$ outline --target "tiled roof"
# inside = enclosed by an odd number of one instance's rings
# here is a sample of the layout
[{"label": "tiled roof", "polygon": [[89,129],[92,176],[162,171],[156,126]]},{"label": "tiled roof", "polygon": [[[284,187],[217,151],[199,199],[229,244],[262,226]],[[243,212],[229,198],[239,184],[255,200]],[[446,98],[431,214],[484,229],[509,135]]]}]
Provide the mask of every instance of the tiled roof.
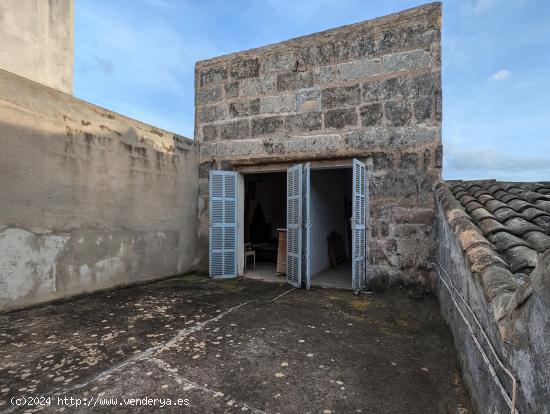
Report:
[{"label": "tiled roof", "polygon": [[447,181],[446,184],[452,194],[469,216],[471,221],[491,244],[490,246],[506,264],[511,273],[520,279],[528,277],[537,265],[539,254],[550,248],[550,182],[528,183],[500,182],[492,180],[482,181]]}]

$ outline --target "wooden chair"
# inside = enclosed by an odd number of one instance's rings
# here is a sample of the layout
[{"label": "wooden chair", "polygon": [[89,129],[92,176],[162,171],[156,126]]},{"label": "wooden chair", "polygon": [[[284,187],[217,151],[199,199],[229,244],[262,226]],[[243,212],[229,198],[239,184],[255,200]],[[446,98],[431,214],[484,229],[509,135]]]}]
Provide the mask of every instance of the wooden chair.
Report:
[{"label": "wooden chair", "polygon": [[245,248],[245,272],[247,268],[248,257],[252,257],[253,259],[253,267],[255,271],[255,252],[256,251],[252,250],[252,243],[246,243],[244,244]]},{"label": "wooden chair", "polygon": [[333,268],[337,268],[339,264],[343,263],[346,259],[346,253],[345,248],[342,237],[338,232],[332,231],[329,236],[327,236],[329,255],[331,266]]}]

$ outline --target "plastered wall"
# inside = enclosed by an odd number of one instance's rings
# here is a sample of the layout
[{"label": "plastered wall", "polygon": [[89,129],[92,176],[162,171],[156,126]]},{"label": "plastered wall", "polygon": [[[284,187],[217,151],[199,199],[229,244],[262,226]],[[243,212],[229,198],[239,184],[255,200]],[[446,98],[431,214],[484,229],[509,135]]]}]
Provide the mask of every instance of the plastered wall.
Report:
[{"label": "plastered wall", "polygon": [[195,142],[84,102],[5,71],[0,71],[0,311],[68,296],[187,272],[196,269],[197,243],[198,150]]},{"label": "plastered wall", "polygon": [[313,277],[331,267],[327,238],[333,230],[342,236],[347,256],[350,250],[348,244],[348,228],[350,224],[345,208],[345,200],[351,204],[352,198],[352,178],[351,169],[343,170],[312,170],[310,174],[311,180],[311,206],[311,231],[311,273]]},{"label": "plastered wall", "polygon": [[74,18],[73,14],[74,4],[73,0],[1,0],[0,5],[0,68],[22,76],[42,84],[67,93],[72,93],[73,83],[73,34]]}]

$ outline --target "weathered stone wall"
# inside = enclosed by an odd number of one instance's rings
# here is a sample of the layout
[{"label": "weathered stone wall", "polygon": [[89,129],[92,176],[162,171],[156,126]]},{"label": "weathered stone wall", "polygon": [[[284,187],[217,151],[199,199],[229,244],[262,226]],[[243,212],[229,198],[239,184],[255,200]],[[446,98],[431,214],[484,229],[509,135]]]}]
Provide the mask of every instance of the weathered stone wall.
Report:
[{"label": "weathered stone wall", "polygon": [[0,311],[81,293],[182,273],[196,269],[197,241],[198,147],[193,141],[141,123],[87,103],[7,72],[0,71]]},{"label": "weathered stone wall", "polygon": [[42,84],[67,93],[72,93],[73,75],[73,12],[74,4],[73,0],[1,0],[0,5],[0,68],[27,78]]},{"label": "weathered stone wall", "polygon": [[372,268],[369,276],[378,281],[411,281],[428,284],[427,258],[433,250],[432,223],[434,207],[431,185],[440,178],[441,158],[441,128],[440,41],[441,4],[434,3],[385,17],[291,40],[281,43],[200,62],[196,66],[196,117],[195,138],[201,145],[200,163],[199,242],[199,268],[206,272],[208,265],[208,171],[213,168],[231,169],[247,164],[359,158],[365,160],[371,172],[371,230],[370,253]]},{"label": "weathered stone wall", "polygon": [[[456,233],[455,226],[468,233],[465,225],[458,222],[460,213],[447,211],[440,202],[436,210],[435,226],[436,244],[436,268],[443,279],[451,288],[451,282],[473,311],[505,367],[512,372],[518,382],[516,408],[519,413],[550,414],[550,391],[548,387],[550,380],[550,286],[550,250],[541,256],[539,264],[525,284],[517,286],[515,291],[509,292],[507,301],[496,301],[496,292],[507,292],[505,278],[491,271],[489,262],[476,262],[473,267],[479,270],[475,275],[472,271],[473,261],[464,250],[462,241],[473,234],[465,234],[461,241]],[[456,350],[465,383],[477,413],[508,413],[510,409],[474,341],[468,326],[453,302],[453,297],[471,326],[474,334],[486,354],[507,394],[512,397],[512,381],[493,355],[474,318],[455,291],[452,296],[443,282],[438,280],[436,290],[442,313],[452,331]],[[457,223],[449,222],[450,218]]]}]

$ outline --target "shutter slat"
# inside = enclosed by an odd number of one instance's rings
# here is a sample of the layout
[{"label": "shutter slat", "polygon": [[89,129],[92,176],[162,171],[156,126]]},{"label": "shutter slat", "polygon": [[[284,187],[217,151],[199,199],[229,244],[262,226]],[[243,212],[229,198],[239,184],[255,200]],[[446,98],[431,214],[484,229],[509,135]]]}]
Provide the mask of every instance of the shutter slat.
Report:
[{"label": "shutter slat", "polygon": [[303,180],[302,189],[304,194],[303,199],[303,205],[304,223],[305,230],[304,234],[305,238],[304,243],[303,261],[304,275],[306,289],[310,289],[311,285],[311,206],[310,193],[311,195],[310,186],[310,163],[306,163],[303,169]]},{"label": "shutter slat", "polygon": [[296,287],[300,287],[301,283],[301,266],[302,244],[302,171],[302,165],[296,165],[287,169],[287,273],[286,275],[288,283]]},{"label": "shutter slat", "polygon": [[368,235],[368,177],[365,164],[355,159],[353,161],[353,201],[352,256],[352,287],[355,292],[365,287],[368,261],[367,253],[368,247],[367,239]]},{"label": "shutter slat", "polygon": [[210,276],[213,278],[230,278],[237,277],[237,173],[225,171],[210,171],[210,219],[209,264]]}]

